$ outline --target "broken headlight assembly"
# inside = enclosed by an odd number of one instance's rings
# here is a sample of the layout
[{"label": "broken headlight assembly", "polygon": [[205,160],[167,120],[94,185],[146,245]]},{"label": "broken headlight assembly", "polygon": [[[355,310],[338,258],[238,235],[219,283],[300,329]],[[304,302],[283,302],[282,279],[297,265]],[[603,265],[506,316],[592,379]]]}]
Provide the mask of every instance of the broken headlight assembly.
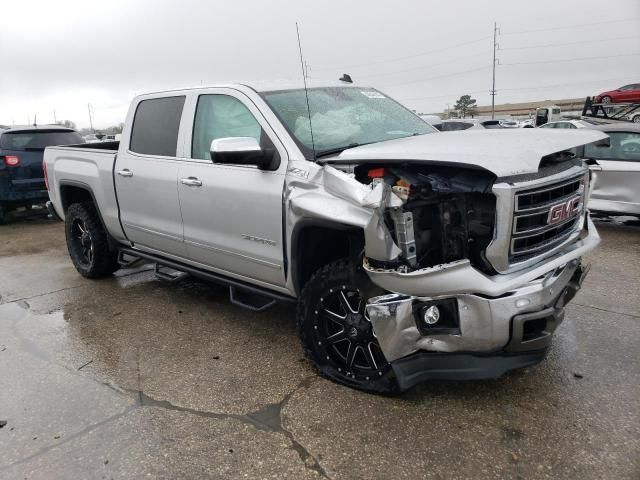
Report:
[{"label": "broken headlight assembly", "polygon": [[492,240],[494,233],[496,202],[491,190],[495,177],[487,171],[436,166],[409,165],[392,168],[362,165],[356,168],[356,178],[363,183],[376,183],[383,182],[389,186],[391,191],[403,201],[402,207],[386,208],[384,215],[385,223],[395,242],[402,252],[400,256],[392,262],[378,262],[373,259],[367,259],[373,268],[391,268],[409,271],[469,258],[473,266],[487,273],[493,273],[493,269],[485,258],[484,251]]}]

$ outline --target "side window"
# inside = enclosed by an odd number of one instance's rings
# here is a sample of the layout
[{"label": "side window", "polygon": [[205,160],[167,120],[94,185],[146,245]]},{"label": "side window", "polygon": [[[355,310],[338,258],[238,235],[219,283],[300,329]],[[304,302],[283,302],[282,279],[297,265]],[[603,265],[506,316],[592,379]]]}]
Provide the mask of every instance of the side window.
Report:
[{"label": "side window", "polygon": [[548,124],[541,125],[540,128],[556,128],[557,123],[546,123]]},{"label": "side window", "polygon": [[640,162],[640,134],[629,132],[608,132],[610,138],[608,147],[600,146],[595,146],[592,144],[585,146],[585,157],[590,158]]},{"label": "side window", "polygon": [[138,104],[134,118],[129,149],[133,152],[142,154],[176,157],[179,126],[185,100],[185,96],[178,96],[144,100]]},{"label": "side window", "polygon": [[212,140],[228,137],[252,137],[262,144],[267,140],[259,123],[244,104],[233,96],[215,94],[213,95],[201,95],[198,100],[193,130],[191,158],[211,160],[210,149]]}]

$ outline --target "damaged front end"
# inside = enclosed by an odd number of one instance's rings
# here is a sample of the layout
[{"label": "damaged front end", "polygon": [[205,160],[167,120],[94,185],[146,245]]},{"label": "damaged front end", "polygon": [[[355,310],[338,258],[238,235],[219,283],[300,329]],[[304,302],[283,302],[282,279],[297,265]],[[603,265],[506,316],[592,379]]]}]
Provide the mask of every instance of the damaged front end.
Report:
[{"label": "damaged front end", "polygon": [[380,347],[403,389],[427,379],[467,379],[494,378],[511,369],[533,364],[545,357],[553,332],[563,319],[565,305],[579,289],[587,270],[581,263],[581,256],[597,246],[599,238],[585,208],[588,189],[588,170],[581,162],[558,157],[549,167],[542,165],[539,173],[523,176],[498,178],[488,170],[419,163],[393,164],[360,163],[351,170],[352,175],[325,165],[317,177],[320,188],[295,189],[291,195],[291,215],[331,218],[362,228],[365,242],[363,268],[371,281],[389,294],[368,299],[366,310]]},{"label": "damaged front end", "polygon": [[[598,244],[599,238],[585,210],[588,181],[587,168],[575,162],[547,178],[504,183],[486,172],[452,170],[442,167],[423,172],[418,167],[398,169],[370,168],[366,171],[372,183],[384,183],[388,191],[402,200],[402,206],[379,206],[377,220],[384,225],[401,252],[394,258],[383,258],[367,247],[364,267],[372,281],[392,294],[368,299],[367,312],[385,357],[392,365],[403,389],[423,380],[439,378],[456,379],[494,378],[511,369],[533,364],[541,360],[550,344],[552,334],[564,317],[564,307],[579,289],[587,271],[579,258]],[[508,256],[514,263],[506,266],[487,257],[487,251],[495,253],[496,245],[518,246],[526,241],[534,256]],[[538,218],[554,220],[560,205],[565,215],[557,224],[537,225]],[[356,176],[362,180],[363,173],[356,170]]]},{"label": "damaged front end", "polygon": [[[406,273],[415,270],[467,259],[480,270],[491,274],[492,268],[483,255],[493,237],[495,217],[495,196],[490,192],[495,176],[484,170],[467,170],[449,167],[431,167],[407,166],[393,168],[362,166],[355,168],[356,179],[364,183],[370,182],[374,186],[383,186],[384,197],[367,228],[365,233],[385,231],[397,246],[397,250],[379,250],[377,242],[367,241],[365,246],[366,264],[369,269],[390,269]],[[385,200],[393,196],[397,200],[392,204]]]}]

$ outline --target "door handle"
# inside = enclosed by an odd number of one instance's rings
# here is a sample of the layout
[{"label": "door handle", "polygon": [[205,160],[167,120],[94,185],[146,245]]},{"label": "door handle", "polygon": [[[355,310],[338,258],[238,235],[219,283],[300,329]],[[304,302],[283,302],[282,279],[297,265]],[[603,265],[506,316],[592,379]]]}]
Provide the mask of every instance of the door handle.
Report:
[{"label": "door handle", "polygon": [[181,183],[188,186],[193,186],[198,187],[202,186],[202,181],[195,177],[186,177],[188,178],[183,178],[181,179]]},{"label": "door handle", "polygon": [[123,177],[131,177],[133,176],[133,172],[128,169],[125,169],[117,171],[117,174]]}]

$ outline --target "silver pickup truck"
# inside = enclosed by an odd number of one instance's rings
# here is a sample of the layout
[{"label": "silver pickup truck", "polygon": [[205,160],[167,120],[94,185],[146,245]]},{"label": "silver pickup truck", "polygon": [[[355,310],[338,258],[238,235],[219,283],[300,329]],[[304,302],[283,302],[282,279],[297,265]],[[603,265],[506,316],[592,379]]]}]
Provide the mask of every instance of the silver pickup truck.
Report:
[{"label": "silver pickup truck", "polygon": [[508,370],[541,362],[549,348],[553,331],[563,319],[563,308],[580,287],[587,270],[580,257],[597,246],[599,238],[585,207],[589,192],[589,169],[569,149],[608,138],[598,131],[495,130],[440,134],[404,107],[377,90],[345,82],[311,83],[307,92],[298,84],[247,85],[242,84],[168,91],[138,96],[133,100],[120,142],[46,148],[44,160],[52,211],[64,221],[70,258],[81,275],[91,278],[106,276],[137,258],[153,262],[160,277],[170,281],[185,273],[229,285],[232,302],[259,311],[278,300],[297,302],[297,325],[305,352],[321,374],[340,383],[370,392],[395,393],[430,379],[494,379]]}]

